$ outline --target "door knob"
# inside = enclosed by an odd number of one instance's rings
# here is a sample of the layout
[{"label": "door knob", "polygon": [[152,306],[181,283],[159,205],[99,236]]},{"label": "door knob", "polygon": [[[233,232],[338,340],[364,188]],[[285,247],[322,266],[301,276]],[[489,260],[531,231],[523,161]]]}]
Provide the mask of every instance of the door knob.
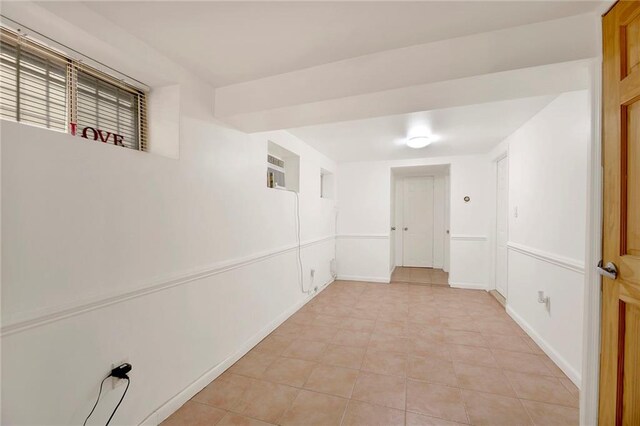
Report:
[{"label": "door knob", "polygon": [[404,227],[404,231],[408,231],[408,227]]},{"label": "door knob", "polygon": [[616,265],[612,262],[608,262],[603,268],[602,263],[602,259],[598,264],[597,268],[597,272],[601,275],[610,279],[614,280],[618,277],[617,276],[618,271]]},{"label": "door knob", "polygon": [[391,231],[395,231],[396,229],[396,228],[394,225],[392,228],[391,226]]}]

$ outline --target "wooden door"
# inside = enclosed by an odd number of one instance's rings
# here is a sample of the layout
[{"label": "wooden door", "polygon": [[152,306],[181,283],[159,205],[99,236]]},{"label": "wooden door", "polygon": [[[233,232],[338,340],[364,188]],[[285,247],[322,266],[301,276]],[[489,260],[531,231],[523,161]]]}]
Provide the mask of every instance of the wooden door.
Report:
[{"label": "wooden door", "polygon": [[604,425],[640,425],[640,1],[619,1],[603,18],[603,157],[604,179],[603,242],[603,263],[612,262],[618,267],[617,279],[603,278],[603,282],[599,424]]},{"label": "wooden door", "polygon": [[411,177],[404,179],[403,208],[403,266],[420,267],[433,267],[434,211],[434,177]]},{"label": "wooden door", "polygon": [[506,157],[497,162],[497,183],[496,188],[497,192],[496,203],[496,289],[502,296],[507,297],[508,268],[507,264],[508,254],[507,248],[508,236],[508,158]]}]

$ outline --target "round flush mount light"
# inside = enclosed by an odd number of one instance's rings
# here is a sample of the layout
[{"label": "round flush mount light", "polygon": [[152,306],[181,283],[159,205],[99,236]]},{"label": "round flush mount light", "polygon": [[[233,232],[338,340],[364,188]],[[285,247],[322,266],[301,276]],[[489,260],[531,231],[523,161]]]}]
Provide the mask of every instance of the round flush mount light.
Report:
[{"label": "round flush mount light", "polygon": [[416,149],[423,148],[429,145],[433,142],[433,138],[428,136],[416,136],[409,138],[406,143],[407,146]]}]

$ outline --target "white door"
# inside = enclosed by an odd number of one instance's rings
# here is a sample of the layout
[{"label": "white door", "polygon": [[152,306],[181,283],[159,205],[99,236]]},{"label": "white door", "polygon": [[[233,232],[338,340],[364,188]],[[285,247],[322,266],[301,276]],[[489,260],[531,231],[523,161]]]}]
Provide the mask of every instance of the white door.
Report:
[{"label": "white door", "polygon": [[434,197],[434,177],[411,177],[404,179],[403,214],[403,266],[420,267],[433,267],[433,257]]},{"label": "white door", "polygon": [[496,290],[506,298],[507,296],[508,266],[507,262],[508,256],[507,250],[508,232],[508,158],[506,157],[497,162],[497,176],[496,229]]}]

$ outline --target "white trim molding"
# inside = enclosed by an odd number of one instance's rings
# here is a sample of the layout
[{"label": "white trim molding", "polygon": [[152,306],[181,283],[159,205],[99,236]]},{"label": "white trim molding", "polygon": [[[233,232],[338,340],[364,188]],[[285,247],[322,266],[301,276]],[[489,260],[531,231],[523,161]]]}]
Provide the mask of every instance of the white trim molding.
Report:
[{"label": "white trim molding", "polygon": [[[7,315],[0,330],[0,336],[5,336],[92,311],[140,297],[148,295],[237,269],[297,250],[299,244],[291,244],[286,246],[240,258],[219,262],[197,271],[188,272],[144,285],[134,290],[117,292],[74,302],[64,305]],[[303,249],[324,242],[335,240],[335,236],[331,235],[302,242],[299,248]]]},{"label": "white trim molding", "polygon": [[449,282],[449,286],[452,288],[466,289],[483,290],[487,291],[487,287],[486,285],[481,283],[461,282]]},{"label": "white trim molding", "polygon": [[362,276],[342,275],[338,275],[337,280],[346,281],[359,281],[363,282],[382,283],[390,283],[390,277],[372,277]]},{"label": "white trim molding", "polygon": [[449,237],[451,241],[476,241],[480,242],[489,240],[487,239],[489,238],[485,235],[473,235],[457,234],[453,234]]},{"label": "white trim molding", "polygon": [[508,242],[507,245],[508,249],[537,259],[578,273],[584,274],[584,268],[585,270],[584,262],[537,249],[513,242]]},{"label": "white trim molding", "polygon": [[338,239],[389,239],[391,235],[387,234],[340,234],[335,236]]},{"label": "white trim molding", "polygon": [[555,351],[549,343],[545,340],[518,314],[513,309],[507,302],[506,311],[511,317],[551,359],[569,378],[578,388],[581,388],[581,374],[573,368],[564,358]]}]

